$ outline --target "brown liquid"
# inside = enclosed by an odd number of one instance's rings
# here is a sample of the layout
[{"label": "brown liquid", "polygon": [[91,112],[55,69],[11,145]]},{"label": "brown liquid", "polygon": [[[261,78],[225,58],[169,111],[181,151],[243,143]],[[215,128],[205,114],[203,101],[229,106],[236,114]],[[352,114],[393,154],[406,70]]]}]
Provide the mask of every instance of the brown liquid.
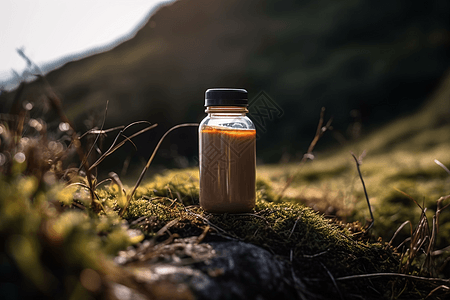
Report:
[{"label": "brown liquid", "polygon": [[200,204],[203,209],[209,212],[220,213],[232,213],[249,212],[254,208],[256,195],[255,190],[256,164],[256,130],[242,130],[228,129],[217,127],[206,126],[201,129],[200,138]]}]

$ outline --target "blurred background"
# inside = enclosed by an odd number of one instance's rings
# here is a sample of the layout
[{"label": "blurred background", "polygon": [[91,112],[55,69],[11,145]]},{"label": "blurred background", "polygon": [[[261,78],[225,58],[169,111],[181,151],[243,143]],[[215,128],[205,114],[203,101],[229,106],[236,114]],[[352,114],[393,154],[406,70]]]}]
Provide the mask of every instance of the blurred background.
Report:
[{"label": "blurred background", "polygon": [[[130,168],[141,168],[166,130],[176,124],[201,121],[204,116],[204,91],[212,87],[235,87],[248,89],[251,104],[250,116],[258,125],[257,157],[259,163],[293,162],[302,158],[315,134],[321,108],[326,107],[325,119],[333,118],[333,131],[321,140],[317,149],[327,149],[355,140],[395,119],[420,110],[443,80],[450,65],[450,2],[445,0],[428,1],[400,0],[359,1],[355,0],[280,1],[268,0],[233,1],[181,0],[163,5],[151,11],[127,37],[105,48],[81,53],[41,66],[51,87],[61,99],[63,108],[80,133],[101,126],[107,101],[109,101],[105,129],[141,120],[158,123],[158,127],[134,139],[137,150],[129,143],[102,164],[107,171],[121,172],[125,161],[129,156]],[[168,168],[196,166],[198,146],[196,128],[184,128],[172,133],[163,144],[155,163]],[[35,110],[45,111],[45,90],[42,78],[32,81],[29,75],[37,72],[31,63],[27,72],[0,84],[5,88],[0,95],[0,114],[10,113],[19,89],[5,89],[20,78],[29,80],[20,94],[21,103],[32,103]],[[59,122],[48,119],[48,127],[58,128]],[[135,131],[144,128],[137,125]]]}]

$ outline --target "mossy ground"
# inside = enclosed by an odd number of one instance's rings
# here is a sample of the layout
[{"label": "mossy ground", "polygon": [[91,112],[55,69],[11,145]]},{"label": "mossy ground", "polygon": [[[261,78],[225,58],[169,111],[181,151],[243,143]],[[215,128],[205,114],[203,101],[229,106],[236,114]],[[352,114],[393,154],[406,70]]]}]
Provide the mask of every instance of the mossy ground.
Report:
[{"label": "mossy ground", "polygon": [[[342,293],[351,299],[355,295],[363,295],[366,299],[381,297],[418,298],[426,296],[433,286],[392,279],[363,279],[341,282],[336,287],[332,281],[350,275],[397,272],[400,264],[400,257],[388,243],[375,240],[365,233],[358,223],[345,223],[329,218],[306,206],[286,198],[278,202],[270,181],[259,178],[257,182],[257,202],[254,212],[242,214],[211,214],[203,211],[198,205],[198,170],[169,171],[165,175],[155,177],[139,187],[124,216],[128,224],[125,228],[139,229],[147,239],[151,239],[172,220],[178,220],[165,231],[159,234],[157,241],[162,242],[175,235],[182,237],[199,236],[207,229],[208,233],[204,240],[223,238],[237,239],[263,247],[282,259],[291,262],[295,273],[311,290],[323,295],[325,289],[331,294]],[[7,259],[16,259],[19,270],[25,271],[33,264],[33,272],[26,275],[28,279],[42,290],[37,295],[47,294],[53,280],[60,292],[51,291],[51,295],[60,297],[69,294],[83,297],[86,286],[80,285],[77,289],[77,274],[86,269],[95,270],[93,274],[104,274],[109,265],[107,256],[138,242],[143,238],[132,239],[127,234],[118,215],[121,194],[117,186],[113,184],[99,188],[96,192],[105,209],[98,217],[89,216],[88,211],[74,210],[60,210],[58,201],[69,203],[66,190],[55,189],[42,194],[31,178],[17,177],[24,189],[18,190],[14,188],[19,186],[17,182],[2,181],[3,191],[10,191],[2,199],[2,214],[10,218],[2,220],[1,232],[7,247],[14,247],[15,251],[8,250]],[[69,189],[76,202],[83,203],[82,188]],[[57,280],[58,275],[72,280],[68,288]],[[59,255],[58,264],[50,263],[51,256]],[[33,193],[40,194],[32,204],[28,199]],[[16,232],[10,232],[11,222],[15,224]],[[47,278],[42,283],[39,278]],[[411,289],[403,290],[406,285]]]},{"label": "mossy ground", "polygon": [[[437,199],[450,193],[450,176],[433,161],[436,157],[445,165],[450,165],[450,158],[448,150],[443,148],[423,155],[414,154],[406,152],[387,155],[368,156],[363,159],[363,163],[360,167],[367,190],[375,219],[374,234],[388,240],[392,237],[397,228],[404,222],[408,220],[416,224],[420,217],[421,209],[414,201],[427,209],[427,215],[431,221],[436,209]],[[362,185],[354,161],[349,152],[338,156],[334,156],[323,160],[319,159],[304,166],[296,175],[293,182],[285,194],[290,201],[305,204],[327,215],[336,216],[343,220],[351,222],[358,221],[365,223],[370,216]],[[268,166],[261,168],[259,173],[273,182],[273,189],[277,191],[281,190],[289,174],[295,172],[295,166]],[[446,230],[450,224],[450,210],[444,210],[440,216],[440,223],[441,233],[438,237],[437,244],[441,248],[447,246],[446,242],[450,240],[450,231]],[[405,228],[404,234],[409,234]]]},{"label": "mossy ground", "polygon": [[[304,205],[296,197],[277,199],[272,182],[262,176],[257,179],[257,202],[254,212],[242,214],[211,214],[203,211],[198,205],[198,171],[194,170],[168,171],[163,175],[156,176],[147,183],[140,186],[124,217],[136,228],[142,231],[150,239],[172,220],[178,220],[158,239],[162,241],[174,234],[183,237],[200,236],[209,225],[209,233],[204,240],[223,237],[241,240],[263,247],[279,257],[292,262],[296,273],[307,281],[314,288],[321,292],[323,288],[336,292],[337,289],[346,294],[351,292],[369,298],[421,298],[431,291],[432,284],[422,282],[414,283],[392,278],[383,278],[361,279],[354,281],[340,282],[338,287],[333,286],[333,279],[351,275],[396,272],[400,270],[401,258],[394,248],[387,243],[388,239],[376,239],[375,235],[365,232],[359,222],[351,223],[342,222],[339,218],[330,218]],[[118,188],[113,185],[98,192],[103,198],[113,202],[118,196]],[[420,211],[397,207],[405,215],[398,222],[402,222],[410,217],[412,222],[420,215]],[[395,230],[398,226],[397,221],[391,217],[391,223],[386,225],[376,218],[376,226]],[[347,218],[368,215],[365,199],[361,199],[361,214],[355,213],[355,209]],[[419,269],[412,268],[413,274],[419,274]],[[354,207],[358,207],[360,203],[353,203]],[[264,174],[265,170],[265,166],[260,173]],[[389,209],[384,212],[389,215]],[[330,205],[331,201],[324,204]]]},{"label": "mossy ground", "polygon": [[[87,269],[102,277],[110,267],[108,256],[130,245],[138,243],[144,238],[163,242],[175,236],[185,237],[200,236],[207,230],[204,241],[220,238],[237,239],[263,247],[282,259],[290,262],[296,275],[312,290],[320,294],[325,290],[331,294],[342,293],[350,299],[359,295],[367,299],[386,298],[413,299],[426,297],[437,284],[392,277],[340,280],[343,276],[399,272],[402,258],[387,242],[400,224],[408,219],[414,224],[420,215],[420,210],[412,200],[387,185],[392,185],[416,198],[421,193],[427,197],[426,206],[445,193],[449,180],[444,170],[430,161],[402,153],[400,162],[394,163],[396,154],[389,155],[389,160],[381,163],[376,159],[365,158],[361,167],[375,213],[375,226],[371,233],[365,232],[360,223],[348,221],[363,221],[369,214],[352,158],[340,162],[338,156],[331,159],[318,160],[304,166],[296,176],[285,197],[278,199],[277,193],[288,173],[295,171],[295,166],[264,166],[258,168],[256,207],[252,213],[240,214],[211,214],[203,211],[198,205],[198,170],[186,170],[170,171],[152,178],[141,184],[124,215],[125,222],[118,217],[119,208],[123,205],[123,197],[116,184],[108,184],[96,189],[96,194],[105,209],[97,216],[88,210],[68,209],[74,202],[89,207],[89,194],[84,187],[76,186],[65,188],[55,186],[48,190],[39,189],[34,178],[20,175],[2,179],[1,208],[3,216],[0,229],[7,255],[5,259],[15,261],[19,270],[25,271],[32,265],[34,271],[27,273],[28,280],[42,289],[36,295],[48,294],[53,281],[58,286],[56,294],[52,291],[51,296],[86,295],[86,287],[78,280],[80,272]],[[447,214],[441,216],[441,227],[438,243],[445,242]],[[429,157],[437,157],[447,166],[450,162],[438,149]],[[131,229],[136,229],[144,234],[132,237],[126,232]],[[420,262],[410,270],[411,274],[420,274]],[[57,277],[70,278],[71,284],[58,282]],[[58,255],[57,265],[50,261],[53,255]]]},{"label": "mossy ground", "polygon": [[[0,286],[0,294],[33,298],[69,299],[101,298],[106,296],[111,282],[121,283],[150,296],[163,293],[168,298],[191,299],[189,291],[177,294],[174,285],[167,281],[163,288],[150,285],[144,288],[127,269],[119,267],[111,261],[119,250],[132,246],[139,248],[143,239],[150,243],[170,244],[174,237],[197,237],[205,242],[216,239],[237,239],[263,247],[292,266],[292,273],[306,286],[321,295],[340,295],[348,299],[415,299],[444,297],[449,285],[439,288],[440,282],[420,280],[393,275],[396,271],[408,275],[423,275],[425,256],[419,253],[407,269],[402,268],[410,258],[412,249],[406,246],[397,251],[395,246],[410,237],[412,230],[403,229],[391,246],[388,242],[401,223],[409,220],[413,229],[419,220],[421,210],[418,204],[426,208],[429,224],[436,210],[436,200],[450,193],[450,177],[434,160],[450,167],[450,124],[448,120],[450,88],[446,87],[437,100],[417,114],[401,119],[361,140],[334,150],[300,167],[295,164],[264,166],[258,167],[256,208],[250,214],[208,214],[199,207],[198,170],[170,171],[149,179],[138,187],[123,216],[119,218],[119,210],[125,206],[126,197],[116,184],[101,184],[90,194],[86,178],[78,174],[79,185],[63,186],[61,182],[66,173],[59,164],[61,157],[42,135],[19,139],[15,132],[2,127],[2,144],[10,158],[20,153],[26,157],[25,161],[13,159],[1,168],[0,183],[0,254],[1,280],[7,283]],[[350,150],[359,155],[367,150],[361,168],[374,214],[375,224],[369,233],[363,228],[370,214]],[[450,238],[450,208],[440,213],[436,247],[442,249]],[[432,257],[435,263],[434,275],[449,278],[445,263],[448,251],[436,258]],[[293,173],[294,179],[282,198],[278,195]]]},{"label": "mossy ground", "polygon": [[[194,170],[169,171],[163,176],[157,176],[139,188],[124,217],[150,239],[170,221],[177,220],[160,239],[164,240],[175,234],[184,237],[195,235],[199,236],[208,225],[210,233],[206,238],[206,242],[210,238],[224,237],[242,240],[263,247],[283,259],[291,261],[298,275],[313,281],[312,286],[318,287],[314,280],[321,280],[320,287],[336,292],[329,275],[337,278],[342,276],[373,273],[395,272],[399,270],[400,257],[388,243],[375,240],[366,234],[359,223],[346,224],[335,219],[328,218],[304,205],[288,199],[277,201],[271,183],[260,178],[257,182],[257,203],[253,213],[237,214],[211,214],[203,211],[198,205],[198,171]],[[346,293],[351,290],[369,297],[377,290],[382,297],[399,296],[403,292],[391,282],[395,281],[375,279],[356,282],[340,283],[340,289]],[[103,191],[105,199],[114,199],[118,189],[114,186]],[[414,294],[403,291],[405,297],[410,297]],[[387,282],[391,284],[389,292],[385,291]]]}]

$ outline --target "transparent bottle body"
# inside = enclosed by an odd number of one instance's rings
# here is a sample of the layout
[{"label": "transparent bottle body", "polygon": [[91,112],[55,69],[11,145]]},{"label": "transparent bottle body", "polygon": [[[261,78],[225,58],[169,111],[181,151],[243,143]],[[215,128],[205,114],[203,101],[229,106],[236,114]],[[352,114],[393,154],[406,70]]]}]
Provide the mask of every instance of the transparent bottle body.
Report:
[{"label": "transparent bottle body", "polygon": [[256,195],[255,189],[256,169],[256,132],[254,124],[245,114],[247,110],[241,107],[228,107],[207,109],[208,115],[199,125],[199,157],[200,179],[200,206],[208,212],[219,213],[232,213],[249,212],[254,208]]}]

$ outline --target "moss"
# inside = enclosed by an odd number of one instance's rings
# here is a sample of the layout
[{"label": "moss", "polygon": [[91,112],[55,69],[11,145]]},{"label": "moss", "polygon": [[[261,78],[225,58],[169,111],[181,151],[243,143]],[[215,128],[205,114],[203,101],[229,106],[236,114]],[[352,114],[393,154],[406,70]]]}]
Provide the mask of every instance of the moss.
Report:
[{"label": "moss", "polygon": [[146,199],[133,199],[130,203],[128,208],[124,216],[125,219],[130,220],[136,219],[141,217],[152,216],[157,216],[160,221],[166,222],[174,219],[179,217],[184,212],[181,206],[175,203],[172,207],[171,204],[173,203],[168,200],[162,199],[163,200],[150,201]]},{"label": "moss", "polygon": [[[198,191],[193,191],[191,179],[196,175],[195,171],[190,172],[186,171],[182,176],[177,172],[169,172],[164,176],[158,176],[152,181],[144,185],[138,199],[133,199],[124,217],[130,221],[137,220],[138,227],[149,236],[153,235],[171,220],[179,220],[169,228],[171,234],[177,234],[181,236],[189,236],[195,233],[199,235],[206,226],[205,219],[216,233],[248,242],[258,245],[280,256],[288,258],[292,253],[295,263],[300,263],[306,256],[324,252],[323,256],[334,274],[352,274],[373,271],[385,271],[392,270],[396,264],[392,250],[384,245],[377,243],[370,244],[354,240],[351,232],[343,226],[332,222],[310,208],[297,203],[284,202],[280,203],[273,202],[274,197],[271,185],[267,180],[261,179],[257,180],[257,203],[253,213],[241,214],[213,214],[207,213],[197,206],[187,206],[181,201],[175,200],[176,196],[181,198],[190,197],[188,203],[198,203]],[[184,178],[174,183],[174,178]],[[171,192],[173,198],[168,197]],[[378,260],[383,257],[382,263]]]},{"label": "moss", "polygon": [[181,171],[168,171],[163,175],[157,175],[148,183],[139,188],[136,194],[136,198],[140,198],[144,196],[149,197],[168,197],[171,199],[177,199],[177,201],[186,205],[198,204],[199,192],[199,177],[198,170],[185,170]]},{"label": "moss", "polygon": [[[66,299],[74,296],[75,289],[81,298],[88,298],[93,295],[80,284],[80,273],[85,269],[96,270],[101,273],[104,267],[110,263],[107,257],[116,254],[118,250],[131,245],[131,241],[116,215],[94,216],[87,210],[71,209],[62,206],[58,199],[66,203],[73,203],[66,198],[61,199],[53,189],[48,191],[40,190],[33,177],[16,176],[8,178],[0,178],[0,246],[3,250],[0,254],[1,258],[0,267],[5,270],[10,270],[22,276],[11,277],[10,284],[22,287],[25,282],[28,288],[19,293],[25,298],[41,298]],[[24,183],[26,188],[21,188]]]},{"label": "moss", "polygon": [[276,194],[275,193],[270,182],[266,179],[259,177],[257,177],[256,182],[257,200],[272,202],[277,200]]},{"label": "moss", "polygon": [[[300,203],[294,199],[285,198],[276,201],[273,183],[262,175],[257,180],[257,203],[253,212],[244,214],[212,214],[204,212],[198,205],[198,172],[191,171],[172,171],[154,178],[140,187],[124,215],[125,223],[118,215],[121,191],[113,184],[97,189],[96,193],[105,209],[99,216],[89,214],[85,211],[68,210],[60,212],[53,199],[57,199],[67,204],[73,202],[53,191],[34,198],[40,201],[30,202],[28,198],[36,188],[31,183],[29,190],[18,189],[17,182],[0,181],[4,197],[0,202],[1,214],[8,217],[0,219],[0,232],[9,242],[11,256],[23,270],[32,265],[34,271],[28,277],[38,286],[58,285],[59,268],[64,266],[64,277],[77,276],[84,268],[99,269],[104,262],[101,258],[114,254],[130,245],[132,241],[125,230],[129,222],[132,228],[139,229],[148,237],[152,237],[172,220],[177,220],[158,237],[163,240],[174,234],[184,237],[201,234],[209,224],[214,235],[207,235],[205,240],[224,236],[252,243],[268,250],[281,258],[291,262],[297,275],[307,278],[328,278],[331,274],[336,277],[379,272],[396,272],[399,265],[398,255],[385,243],[371,241],[358,223],[348,224],[325,218],[322,214]],[[391,191],[385,198],[391,204],[377,218],[377,229],[388,230],[383,226],[393,220],[383,220],[383,215],[395,216],[402,222],[409,211],[401,208],[410,200],[401,193]],[[341,283],[340,288],[344,291],[356,290],[361,294],[371,293],[365,280],[357,283]],[[376,280],[370,286],[382,291],[387,281]],[[8,238],[15,233],[8,231],[13,226],[23,238]],[[48,273],[49,282],[40,282],[40,274]],[[47,264],[55,254],[58,258],[48,268]],[[84,188],[77,188],[73,197],[77,198]],[[405,179],[403,189],[407,189],[409,179]],[[329,282],[324,285],[329,289],[333,289]],[[35,255],[29,255],[29,249],[33,249]],[[18,178],[23,183],[26,178]],[[12,248],[18,249],[14,254]]]},{"label": "moss", "polygon": [[[263,247],[286,261],[291,260],[295,271],[300,276],[308,278],[328,278],[330,272],[336,277],[340,276],[395,271],[399,263],[397,256],[388,245],[378,242],[368,242],[368,238],[362,239],[364,233],[358,224],[349,225],[326,218],[321,214],[306,206],[286,200],[275,201],[275,194],[269,180],[262,178],[257,179],[257,203],[253,212],[244,214],[212,214],[204,212],[198,205],[198,184],[192,180],[199,173],[192,171],[172,171],[154,178],[140,188],[137,196],[131,202],[124,216],[132,225],[132,227],[140,230],[148,237],[152,237],[172,220],[176,220],[163,233],[159,233],[159,239],[164,240],[175,234],[182,237],[199,236],[209,224],[211,233],[206,236],[205,241],[216,239],[221,236],[247,242]],[[119,193],[117,189],[106,186],[103,191],[99,190],[97,194],[104,196],[104,203],[110,202],[114,211],[119,210],[115,202]],[[364,282],[356,288],[362,293],[370,293]],[[340,285],[345,291],[355,288],[354,283]],[[382,289],[384,283],[376,283],[377,288]],[[334,286],[327,286],[329,290]]]}]

